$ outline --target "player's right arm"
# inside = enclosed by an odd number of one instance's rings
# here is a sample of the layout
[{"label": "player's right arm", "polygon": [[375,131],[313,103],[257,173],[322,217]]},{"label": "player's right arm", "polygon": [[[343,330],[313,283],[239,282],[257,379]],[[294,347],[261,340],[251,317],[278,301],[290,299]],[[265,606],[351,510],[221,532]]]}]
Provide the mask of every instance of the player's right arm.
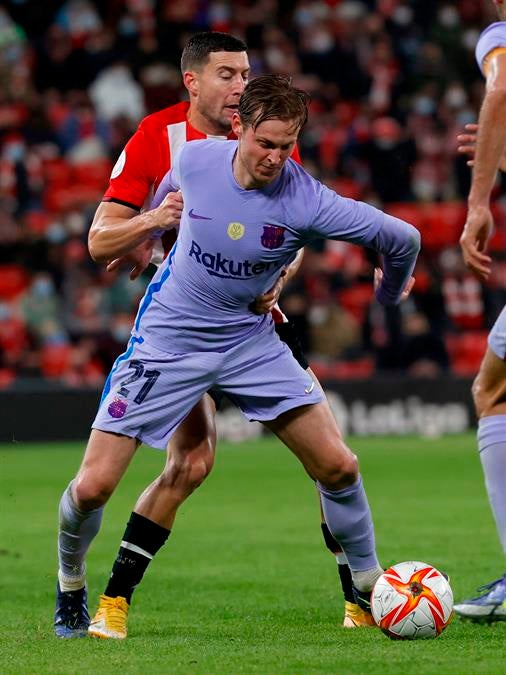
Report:
[{"label": "player's right arm", "polygon": [[169,193],[157,208],[140,214],[130,207],[113,202],[102,202],[97,209],[89,234],[88,243],[90,253],[95,262],[106,262],[128,254],[142,243],[148,243],[153,235],[163,230],[167,230],[178,227],[183,207],[183,201],[180,193]]},{"label": "player's right arm", "polygon": [[134,265],[131,275],[132,279],[142,272],[150,261],[153,248],[151,237],[153,232],[172,228],[178,225],[182,206],[181,196],[173,195],[151,212],[141,213],[142,208],[160,174],[166,170],[168,159],[164,158],[157,127],[153,127],[149,117],[143,120],[121,154],[112,172],[109,184],[102,202],[97,210],[89,234],[89,248],[91,256],[98,262],[113,261],[107,269],[112,269],[120,263],[127,261]]},{"label": "player's right arm", "polygon": [[[493,227],[493,220],[490,208],[490,197],[500,163],[506,147],[506,49],[492,42],[496,39],[491,32],[486,38],[492,47],[485,55],[480,64],[486,77],[486,92],[480,112],[478,123],[479,133],[477,134],[471,187],[468,198],[468,212],[460,243],[465,263],[480,279],[486,280],[491,272],[491,258],[485,252]],[[480,54],[480,41],[477,47],[477,54]],[[497,24],[503,32],[506,28]],[[505,40],[502,34],[499,39]]]}]

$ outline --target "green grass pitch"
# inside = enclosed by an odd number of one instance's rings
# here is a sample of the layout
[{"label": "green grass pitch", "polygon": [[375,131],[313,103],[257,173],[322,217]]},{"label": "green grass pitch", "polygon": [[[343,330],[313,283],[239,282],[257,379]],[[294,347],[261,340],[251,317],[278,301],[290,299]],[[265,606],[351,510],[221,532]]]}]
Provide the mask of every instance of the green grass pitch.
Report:
[{"label": "green grass pitch", "polygon": [[[311,673],[466,674],[506,673],[506,623],[485,626],[454,621],[438,640],[393,643],[377,629],[348,630],[341,628],[343,605],[334,561],[321,542],[316,492],[295,459],[273,438],[236,445],[220,444],[215,469],[204,485],[182,506],[173,534],[148,571],[133,600],[127,641],[57,640],[52,633],[56,554],[57,506],[61,492],[78,467],[84,444],[0,445],[0,674],[74,674],[228,673],[299,674]],[[383,564],[419,558],[449,572],[456,599],[472,594],[476,586],[499,576],[504,564],[486,497],[472,435],[437,439],[393,438],[352,439],[350,443],[359,455],[376,527],[378,550]],[[106,509],[103,527],[90,552],[88,566],[91,612],[95,610],[98,594],[102,592],[127,519],[138,494],[162,467],[163,454],[142,448]]]}]

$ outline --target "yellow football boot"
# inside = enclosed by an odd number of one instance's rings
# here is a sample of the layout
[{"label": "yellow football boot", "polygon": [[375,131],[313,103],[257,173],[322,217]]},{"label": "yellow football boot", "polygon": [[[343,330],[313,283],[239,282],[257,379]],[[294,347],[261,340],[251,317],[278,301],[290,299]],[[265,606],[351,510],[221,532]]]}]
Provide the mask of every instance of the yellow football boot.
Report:
[{"label": "yellow football boot", "polygon": [[347,628],[374,627],[376,626],[375,622],[371,614],[365,611],[357,604],[346,601],[345,604],[345,612],[343,626]]},{"label": "yellow football boot", "polygon": [[121,597],[109,597],[105,595],[101,595],[97,611],[88,628],[88,635],[99,638],[108,639],[125,639],[127,635],[127,618],[129,606],[125,598]]}]

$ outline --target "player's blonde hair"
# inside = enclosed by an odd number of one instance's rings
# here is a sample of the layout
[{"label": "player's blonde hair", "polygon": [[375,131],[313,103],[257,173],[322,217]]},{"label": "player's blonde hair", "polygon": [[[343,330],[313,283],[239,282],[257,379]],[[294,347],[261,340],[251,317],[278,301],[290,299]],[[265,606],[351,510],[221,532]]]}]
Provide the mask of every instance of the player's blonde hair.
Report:
[{"label": "player's blonde hair", "polygon": [[247,85],[240,99],[238,110],[242,124],[256,129],[259,124],[267,120],[276,119],[294,121],[294,127],[299,131],[307,121],[310,98],[308,93],[292,86],[290,78],[279,75],[266,75],[255,78]]}]

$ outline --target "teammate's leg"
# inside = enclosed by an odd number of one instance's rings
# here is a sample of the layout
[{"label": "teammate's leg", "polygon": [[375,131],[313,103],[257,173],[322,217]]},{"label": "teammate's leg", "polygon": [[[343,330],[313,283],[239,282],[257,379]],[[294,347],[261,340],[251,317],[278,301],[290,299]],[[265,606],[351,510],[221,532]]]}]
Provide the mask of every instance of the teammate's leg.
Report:
[{"label": "teammate's leg", "polygon": [[328,529],[345,553],[352,575],[356,598],[366,607],[373,585],[382,572],[376,556],[372,518],[358,468],[357,458],[345,444],[326,400],[315,404],[296,408],[280,415],[277,419],[265,423],[298,457],[311,477],[316,480],[321,497],[325,520]]},{"label": "teammate's leg", "polygon": [[[506,363],[489,347],[484,357],[478,374],[473,385],[473,397],[479,422],[478,429],[478,447],[489,500],[504,553],[506,554]],[[480,596],[462,601],[455,606],[456,613],[463,617],[483,621],[506,620],[506,574],[497,580],[480,588],[484,593]],[[491,336],[493,345],[494,330]]]},{"label": "teammate's leg", "polygon": [[124,473],[137,447],[135,439],[96,430],[92,430],[81,466],[75,478],[65,490],[60,501],[59,512],[58,552],[59,563],[55,623],[56,636],[68,638],[85,636],[89,620],[86,594],[85,559],[89,546],[99,530],[102,517],[103,507]]},{"label": "teammate's leg", "polygon": [[210,396],[205,395],[179,426],[167,446],[167,461],[163,472],[146,489],[139,498],[127,524],[108,584],[101,598],[98,610],[90,625],[89,634],[95,637],[123,639],[126,635],[126,619],[133,592],[140,582],[150,562],[168,538],[179,506],[204,480],[213,467],[216,436],[214,420],[215,406]]}]

